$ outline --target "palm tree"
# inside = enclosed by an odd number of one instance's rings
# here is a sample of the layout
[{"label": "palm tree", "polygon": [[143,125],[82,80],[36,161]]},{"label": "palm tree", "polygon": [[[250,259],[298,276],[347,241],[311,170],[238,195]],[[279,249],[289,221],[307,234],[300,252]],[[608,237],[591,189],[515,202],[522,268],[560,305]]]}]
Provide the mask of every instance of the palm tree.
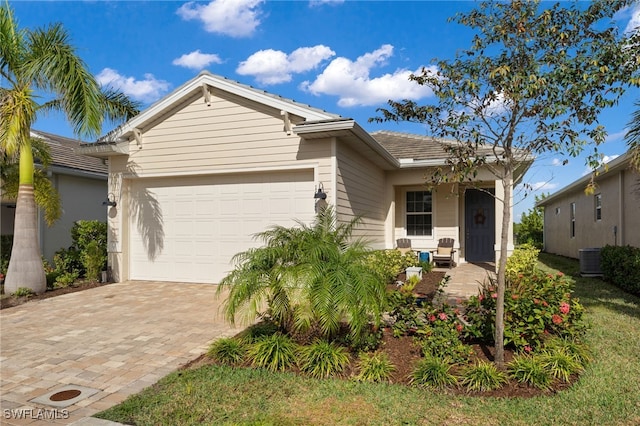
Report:
[{"label": "palm tree", "polygon": [[631,163],[632,167],[634,167],[636,171],[640,172],[640,101],[635,104],[637,108],[633,115],[631,120],[628,125],[629,125],[629,129],[626,134],[627,143],[631,157]]},{"label": "palm tree", "polygon": [[[38,243],[35,200],[34,195],[34,163],[30,135],[31,126],[40,112],[59,111],[64,112],[76,135],[84,137],[97,137],[105,117],[113,121],[130,118],[138,112],[136,104],[130,101],[121,93],[113,91],[103,91],[69,42],[69,36],[60,24],[33,30],[19,29],[10,7],[6,4],[0,8],[0,78],[2,82],[0,89],[0,144],[4,155],[19,155],[19,185],[15,215],[14,242],[5,282],[5,291],[11,293],[21,287],[28,288],[37,294],[46,291],[46,282]],[[41,103],[37,103],[42,95],[53,98]]]},{"label": "palm tree", "polygon": [[358,217],[347,223],[337,223],[334,210],[329,207],[320,212],[311,226],[298,222],[298,226],[290,228],[278,226],[256,235],[266,245],[235,255],[237,268],[220,282],[219,294],[229,291],[224,307],[227,319],[232,322],[241,314],[248,322],[262,316],[270,317],[287,333],[305,332],[311,330],[328,340],[335,337],[343,323],[347,325],[353,342],[358,343],[368,332],[370,323],[379,323],[386,300],[384,280],[368,266],[365,260],[370,253],[363,241],[351,239],[353,229],[359,222]]}]

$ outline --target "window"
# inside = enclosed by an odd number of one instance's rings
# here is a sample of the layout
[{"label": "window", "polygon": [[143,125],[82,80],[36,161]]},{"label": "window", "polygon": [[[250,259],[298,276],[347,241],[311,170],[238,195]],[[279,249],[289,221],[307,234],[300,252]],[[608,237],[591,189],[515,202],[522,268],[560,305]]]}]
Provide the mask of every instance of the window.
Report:
[{"label": "window", "polygon": [[576,213],[576,207],[575,203],[571,203],[570,206],[570,236],[571,238],[575,237]]},{"label": "window", "polygon": [[432,236],[432,193],[429,191],[408,191],[406,195],[406,228],[408,236]]},{"label": "window", "polygon": [[555,214],[558,215],[560,214],[560,207],[556,207],[555,210]]},{"label": "window", "polygon": [[602,201],[601,194],[597,194],[594,196],[595,206],[595,219],[596,221],[600,221],[602,217]]}]

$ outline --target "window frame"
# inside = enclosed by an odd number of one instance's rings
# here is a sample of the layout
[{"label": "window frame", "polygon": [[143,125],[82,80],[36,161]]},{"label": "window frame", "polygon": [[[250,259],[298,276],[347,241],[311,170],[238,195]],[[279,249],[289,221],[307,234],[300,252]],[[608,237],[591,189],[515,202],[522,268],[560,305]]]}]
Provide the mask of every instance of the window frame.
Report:
[{"label": "window frame", "polygon": [[594,195],[594,218],[596,222],[601,221],[602,219],[602,195],[603,194],[599,193]]},{"label": "window frame", "polygon": [[571,238],[575,238],[576,234],[576,203],[571,201],[570,206],[570,236]]},{"label": "window frame", "polygon": [[[433,237],[434,233],[434,200],[433,191],[421,190],[406,190],[404,198],[405,228],[406,237],[413,237],[417,238],[426,237],[426,238]],[[410,211],[409,205],[410,201],[410,194],[420,194],[418,193],[427,194],[430,196],[430,202],[428,203],[429,211]],[[410,229],[409,220],[410,216],[417,217],[415,216],[429,217],[430,226],[427,231],[424,225],[419,225],[413,224]],[[411,233],[421,226],[426,233]],[[414,200],[411,202],[422,204],[426,202],[422,201],[422,202]]]}]

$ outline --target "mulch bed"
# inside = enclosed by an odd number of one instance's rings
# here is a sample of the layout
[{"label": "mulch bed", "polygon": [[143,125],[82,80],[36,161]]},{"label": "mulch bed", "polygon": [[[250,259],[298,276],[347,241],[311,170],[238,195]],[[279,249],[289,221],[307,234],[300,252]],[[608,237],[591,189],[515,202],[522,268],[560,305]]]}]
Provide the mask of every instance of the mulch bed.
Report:
[{"label": "mulch bed", "polygon": [[40,300],[85,290],[110,284],[108,283],[101,283],[94,281],[78,281],[71,286],[64,288],[49,290],[42,294],[22,297],[8,296],[3,295],[0,301],[0,309],[5,309],[17,306],[31,301]]}]

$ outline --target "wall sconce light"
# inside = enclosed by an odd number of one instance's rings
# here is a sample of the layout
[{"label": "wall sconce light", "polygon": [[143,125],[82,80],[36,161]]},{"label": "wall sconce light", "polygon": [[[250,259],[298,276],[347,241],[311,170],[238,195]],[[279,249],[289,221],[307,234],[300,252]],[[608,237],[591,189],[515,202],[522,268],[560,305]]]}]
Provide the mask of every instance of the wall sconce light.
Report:
[{"label": "wall sconce light", "polygon": [[111,193],[109,193],[107,199],[101,204],[111,207],[115,207],[117,206],[117,202],[115,200],[115,196]]},{"label": "wall sconce light", "polygon": [[327,198],[327,194],[324,192],[323,185],[322,183],[319,183],[317,190],[314,195],[314,199],[319,199],[324,200]]}]

